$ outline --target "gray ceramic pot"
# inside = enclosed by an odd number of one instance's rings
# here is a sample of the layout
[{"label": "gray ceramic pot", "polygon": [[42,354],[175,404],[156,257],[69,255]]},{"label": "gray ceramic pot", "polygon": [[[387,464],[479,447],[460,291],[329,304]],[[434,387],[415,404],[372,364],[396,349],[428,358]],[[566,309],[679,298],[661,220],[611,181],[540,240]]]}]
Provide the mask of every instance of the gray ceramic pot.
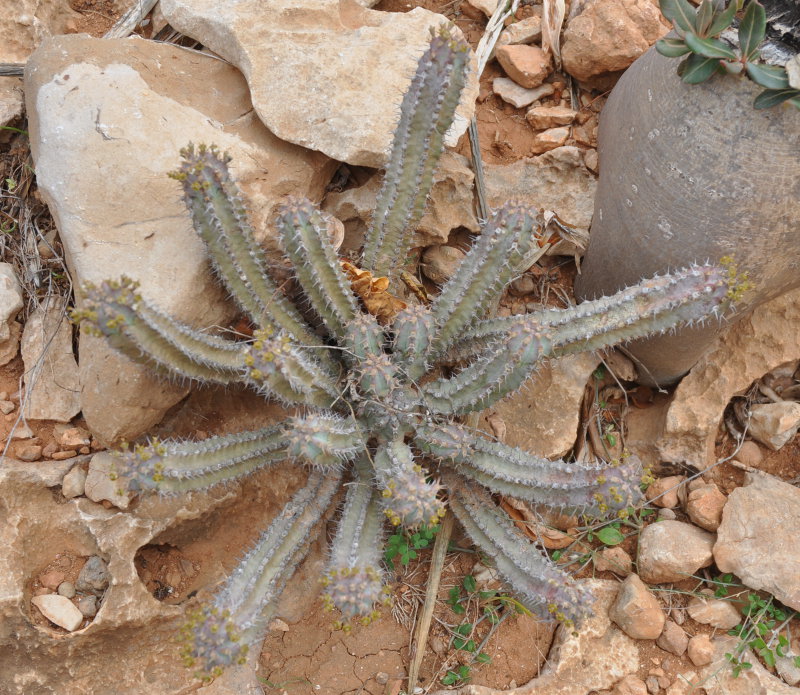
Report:
[{"label": "gray ceramic pot", "polygon": [[[580,300],[614,292],[645,277],[692,263],[733,255],[741,270],[747,270],[755,287],[737,307],[737,316],[800,284],[800,111],[789,104],[758,112],[751,104],[761,89],[745,78],[718,74],[702,85],[684,85],[676,74],[677,61],[663,57],[651,48],[624,73],[603,110],[598,137],[600,174],[590,241],[575,290]],[[631,352],[642,363],[639,370],[643,381],[664,384],[675,381],[696,362],[721,328],[717,320],[629,345]]]}]

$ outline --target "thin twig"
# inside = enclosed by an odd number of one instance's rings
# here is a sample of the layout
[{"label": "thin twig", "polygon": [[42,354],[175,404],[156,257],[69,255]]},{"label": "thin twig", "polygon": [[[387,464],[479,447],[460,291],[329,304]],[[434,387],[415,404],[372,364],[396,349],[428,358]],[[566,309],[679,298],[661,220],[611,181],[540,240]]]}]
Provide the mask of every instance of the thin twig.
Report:
[{"label": "thin twig", "polygon": [[125,38],[129,36],[149,13],[152,11],[158,0],[135,0],[130,7],[105,34],[103,38]]},{"label": "thin twig", "polygon": [[23,76],[25,65],[24,63],[0,63],[0,77],[10,76],[11,77],[19,77]]},{"label": "thin twig", "polygon": [[415,638],[413,642],[407,692],[413,693],[416,685],[427,642],[446,554],[454,523],[454,518],[452,512],[447,514],[442,522],[434,544],[426,592],[425,602],[415,630]]}]

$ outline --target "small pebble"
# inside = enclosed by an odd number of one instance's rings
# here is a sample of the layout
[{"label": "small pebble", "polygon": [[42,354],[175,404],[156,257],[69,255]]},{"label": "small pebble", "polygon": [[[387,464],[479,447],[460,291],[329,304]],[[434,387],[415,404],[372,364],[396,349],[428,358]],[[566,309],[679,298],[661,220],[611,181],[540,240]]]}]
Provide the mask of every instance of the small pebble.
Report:
[{"label": "small pebble", "polygon": [[58,451],[52,454],[51,457],[54,460],[66,460],[74,457],[77,455],[77,451],[73,450],[69,450],[65,451]]},{"label": "small pebble", "polygon": [[58,445],[52,442],[50,442],[44,446],[42,453],[43,456],[47,458],[51,458],[54,453],[58,451]]},{"label": "small pebble", "polygon": [[696,597],[690,600],[687,611],[690,617],[697,622],[710,625],[721,630],[730,630],[742,621],[742,614],[732,602],[714,598],[704,599]]},{"label": "small pebble", "polygon": [[442,245],[436,245],[427,248],[423,254],[421,264],[422,271],[429,279],[438,284],[442,284],[455,274],[462,260],[465,258],[466,254],[458,248]]},{"label": "small pebble", "polygon": [[698,667],[707,665],[712,661],[714,653],[714,646],[707,634],[700,634],[694,636],[689,640],[687,650],[688,655],[693,664]]},{"label": "small pebble", "polygon": [[110,575],[106,563],[98,556],[91,556],[87,561],[81,570],[76,583],[76,587],[78,591],[99,594],[103,593],[108,586],[110,581]]},{"label": "small pebble", "polygon": [[14,403],[10,401],[6,400],[0,400],[0,411],[5,415],[7,415],[14,411],[15,407],[16,407]]},{"label": "small pebble", "polygon": [[758,445],[754,442],[749,440],[744,442],[735,456],[735,459],[744,464],[753,467],[758,467],[763,460],[763,455]]},{"label": "small pebble", "polygon": [[536,134],[531,143],[531,152],[534,154],[541,154],[561,146],[565,143],[570,133],[570,127],[559,127],[542,131]]},{"label": "small pebble", "polygon": [[646,499],[659,507],[672,509],[678,505],[678,488],[685,479],[685,476],[670,476],[655,480],[647,489],[645,493]]},{"label": "small pebble", "polygon": [[668,619],[665,623],[663,631],[656,641],[657,646],[666,651],[676,655],[680,656],[686,651],[689,639],[689,637],[680,626]]},{"label": "small pebble", "polygon": [[662,520],[676,520],[677,518],[676,512],[672,509],[664,508],[659,511],[658,517]]},{"label": "small pebble", "polygon": [[82,428],[78,427],[72,427],[63,431],[60,437],[60,444],[65,450],[78,449],[83,446],[87,446],[90,444],[91,440],[90,434]]},{"label": "small pebble", "polygon": [[512,281],[509,287],[509,291],[513,296],[522,297],[533,293],[537,287],[536,281],[529,274],[524,274]]},{"label": "small pebble", "polygon": [[11,434],[11,440],[19,440],[30,439],[34,437],[34,433],[28,426],[21,422],[17,427],[16,426]]},{"label": "small pebble", "polygon": [[496,48],[496,57],[508,76],[523,88],[532,89],[541,85],[552,70],[552,63],[549,53],[545,53],[540,47],[527,45],[507,45]]},{"label": "small pebble", "polygon": [[39,460],[42,456],[42,445],[27,444],[16,449],[16,458],[22,461],[31,462]]},{"label": "small pebble", "polygon": [[384,672],[379,672],[375,674],[375,681],[380,685],[384,685],[388,682],[389,678],[388,674]]},{"label": "small pebble", "polygon": [[71,582],[65,581],[58,586],[57,593],[69,599],[73,598],[76,594],[75,586]]},{"label": "small pebble", "polygon": [[77,606],[84,617],[93,618],[97,613],[97,598],[92,595],[80,597],[77,601]]},{"label": "small pebble", "polygon": [[62,483],[62,493],[65,498],[70,499],[83,495],[85,490],[85,483],[87,474],[80,465],[75,465],[64,477]]},{"label": "small pebble", "polygon": [[492,91],[504,101],[518,108],[522,108],[528,106],[541,99],[554,93],[554,87],[548,83],[543,84],[536,88],[532,89],[527,89],[519,85],[511,79],[504,77],[496,77],[492,83]]},{"label": "small pebble", "polygon": [[65,575],[62,571],[53,569],[40,575],[38,579],[41,585],[53,591],[57,590],[58,586],[65,580]]},{"label": "small pebble", "polygon": [[634,675],[626,676],[615,685],[612,695],[647,695],[647,689],[644,681]]},{"label": "small pebble", "polygon": [[610,571],[619,576],[626,577],[631,574],[633,567],[632,559],[628,553],[622,548],[618,547],[609,547],[602,550],[594,556],[594,563],[596,571]]},{"label": "small pebble", "polygon": [[647,692],[651,695],[656,695],[660,692],[661,688],[658,678],[655,676],[648,676],[645,682],[646,684]]},{"label": "small pebble", "polygon": [[76,606],[66,597],[55,594],[47,594],[49,595],[35,596],[30,600],[48,620],[61,627],[71,632],[77,629],[83,621],[84,616]]}]

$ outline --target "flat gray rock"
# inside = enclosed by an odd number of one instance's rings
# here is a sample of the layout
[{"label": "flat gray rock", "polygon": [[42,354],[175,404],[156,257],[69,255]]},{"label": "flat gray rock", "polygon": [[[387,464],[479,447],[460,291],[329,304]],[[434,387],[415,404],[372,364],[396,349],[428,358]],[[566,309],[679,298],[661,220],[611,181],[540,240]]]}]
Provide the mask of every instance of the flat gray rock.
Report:
[{"label": "flat gray rock", "polygon": [[[266,126],[279,137],[352,164],[380,167],[386,163],[399,113],[399,106],[420,58],[430,41],[430,30],[450,22],[442,16],[418,7],[407,13],[380,12],[337,0],[161,0],[163,14],[175,29],[197,40],[238,67],[246,77],[256,112]],[[446,143],[452,146],[466,129],[477,95],[477,81],[473,73],[464,92],[455,124]]]},{"label": "flat gray rock", "polygon": [[800,537],[797,532],[800,521],[800,489],[766,474],[747,473],[744,487],[736,488],[730,495],[723,511],[722,522],[717,531],[717,540],[713,550],[716,563],[720,571],[733,573],[748,587],[769,592],[788,607],[800,611]]}]

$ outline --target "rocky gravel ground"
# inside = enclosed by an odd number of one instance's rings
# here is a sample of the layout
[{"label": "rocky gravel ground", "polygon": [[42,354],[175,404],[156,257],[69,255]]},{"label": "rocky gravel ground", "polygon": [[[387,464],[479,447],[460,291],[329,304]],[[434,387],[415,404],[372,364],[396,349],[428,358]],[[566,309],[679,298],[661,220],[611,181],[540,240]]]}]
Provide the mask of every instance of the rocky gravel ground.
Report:
[{"label": "rocky gravel ground", "polygon": [[[276,248],[269,222],[283,197],[299,193],[320,204],[340,237],[343,258],[357,251],[373,209],[402,93],[432,29],[450,20],[477,49],[497,0],[351,0],[160,0],[129,38],[102,38],[129,7],[123,0],[22,0],[0,18],[0,63],[25,64],[24,77],[0,77],[0,469],[0,694],[301,693],[395,695],[405,692],[411,631],[422,602],[428,569],[426,548],[396,572],[393,603],[374,624],[338,633],[316,597],[325,544],[317,542],[289,586],[260,654],[203,688],[180,666],[173,638],[187,609],[225,576],[241,551],[302,480],[297,471],[280,468],[236,485],[183,498],[139,498],[115,478],[107,447],[148,434],[201,438],[276,421],[282,411],[249,393],[161,382],[90,335],[75,335],[65,307],[81,300],[81,284],[126,274],[161,308],[196,326],[240,326],[235,310],[212,278],[174,181],[166,177],[187,142],[214,142],[228,153],[264,246]],[[482,415],[481,426],[496,437],[546,457],[614,458],[626,447],[652,468],[646,506],[622,522],[593,523],[578,517],[546,516],[513,500],[498,500],[531,540],[596,590],[595,616],[574,633],[517,613],[485,558],[477,557],[458,532],[448,556],[419,684],[423,693],[575,695],[787,694],[798,691],[800,643],[800,489],[800,294],[793,292],[769,302],[722,336],[698,365],[669,393],[637,386],[636,366],[621,352],[567,357],[544,367],[524,390]],[[521,3],[502,31],[482,74],[472,71],[408,266],[430,293],[454,273],[479,222],[475,206],[475,155],[464,132],[475,115],[487,205],[515,198],[553,213],[571,234],[540,262],[514,281],[497,312],[502,316],[568,303],[592,215],[598,163],[596,135],[606,95],[622,72],[669,29],[653,0],[571,0],[559,28],[536,1]]]}]

